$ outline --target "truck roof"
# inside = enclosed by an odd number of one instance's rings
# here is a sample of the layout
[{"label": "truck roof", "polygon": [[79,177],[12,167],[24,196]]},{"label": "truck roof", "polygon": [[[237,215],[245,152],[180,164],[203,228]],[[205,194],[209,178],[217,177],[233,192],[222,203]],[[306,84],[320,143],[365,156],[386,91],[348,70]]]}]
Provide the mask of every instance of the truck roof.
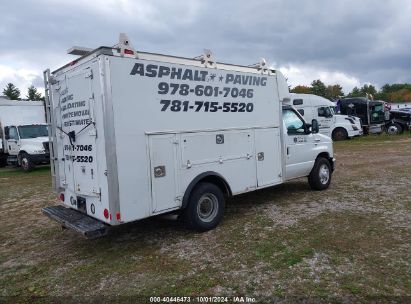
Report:
[{"label": "truck roof", "polygon": [[44,106],[44,102],[42,101],[24,101],[12,100],[0,99],[0,106]]},{"label": "truck roof", "polygon": [[[181,64],[202,67],[204,67],[204,65],[199,57],[192,58],[146,52],[137,52],[133,50],[133,54],[125,55],[121,54],[120,48],[114,47],[101,46],[74,60],[67,64],[53,71],[52,74],[55,75],[59,74],[64,70],[69,70],[72,66],[73,68],[79,64],[87,61],[100,55],[114,56],[118,57],[133,58],[163,62]],[[213,69],[215,68],[234,71],[261,74],[275,74],[277,70],[265,67],[263,68],[258,64],[247,66],[231,64],[229,63],[215,62]]]}]

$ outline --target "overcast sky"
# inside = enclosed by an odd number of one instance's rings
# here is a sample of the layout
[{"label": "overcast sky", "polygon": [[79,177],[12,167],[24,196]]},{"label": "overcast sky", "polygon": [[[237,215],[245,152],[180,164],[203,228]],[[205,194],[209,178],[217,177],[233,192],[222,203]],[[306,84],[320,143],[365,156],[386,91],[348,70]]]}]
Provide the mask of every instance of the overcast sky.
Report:
[{"label": "overcast sky", "polygon": [[42,71],[47,68],[55,69],[75,58],[65,52],[73,45],[90,47],[111,46],[117,43],[119,32],[126,32],[137,50],[191,57],[199,56],[205,48],[211,49],[217,61],[247,65],[258,62],[263,56],[272,67],[282,71],[288,79],[289,85],[310,84],[313,79],[320,79],[327,84],[340,83],[347,94],[354,86],[370,83],[379,87],[386,83],[396,83],[411,82],[411,0],[366,1],[336,0],[331,1],[321,0],[302,1],[298,0],[269,0],[257,1],[243,0],[223,1],[171,0],[167,1],[107,0],[94,1],[64,0],[9,0],[1,3],[0,40],[0,94],[6,83],[14,82],[26,96],[26,89],[30,84],[42,88]]}]

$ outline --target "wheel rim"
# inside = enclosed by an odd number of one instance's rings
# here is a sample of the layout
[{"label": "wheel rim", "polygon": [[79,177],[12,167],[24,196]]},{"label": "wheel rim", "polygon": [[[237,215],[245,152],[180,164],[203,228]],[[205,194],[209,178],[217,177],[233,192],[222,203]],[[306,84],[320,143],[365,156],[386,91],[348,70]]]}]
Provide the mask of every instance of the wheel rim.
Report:
[{"label": "wheel rim", "polygon": [[22,158],[21,163],[22,163],[22,167],[25,169],[29,168],[28,167],[28,162],[27,158]]},{"label": "wheel rim", "polygon": [[395,135],[393,134],[398,134],[399,132],[398,128],[394,125],[390,125],[392,126],[389,126],[387,132],[389,133],[387,134]]},{"label": "wheel rim", "polygon": [[197,207],[197,213],[200,219],[205,222],[210,222],[216,217],[218,210],[218,200],[216,196],[211,193],[207,193],[200,197]]},{"label": "wheel rim", "polygon": [[323,164],[323,166],[322,164],[319,171],[320,183],[324,185],[328,183],[330,176],[330,171],[327,165]]}]

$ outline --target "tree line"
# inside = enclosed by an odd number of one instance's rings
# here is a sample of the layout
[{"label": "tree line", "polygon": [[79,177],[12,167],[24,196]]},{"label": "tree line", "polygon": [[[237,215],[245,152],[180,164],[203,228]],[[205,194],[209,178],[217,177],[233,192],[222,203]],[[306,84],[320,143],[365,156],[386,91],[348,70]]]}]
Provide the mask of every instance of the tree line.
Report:
[{"label": "tree line", "polygon": [[[14,84],[10,83],[9,82],[3,90],[3,95],[8,97],[11,100],[22,100],[21,95],[20,89],[17,88]],[[23,99],[33,101],[41,100],[44,101],[44,98],[40,92],[38,92],[36,88],[32,85],[28,88],[26,98]]]},{"label": "tree line", "polygon": [[371,94],[375,100],[382,100],[388,102],[411,102],[411,84],[406,83],[404,84],[386,84],[379,90],[374,86],[370,84],[364,84],[361,88],[355,87],[346,96],[342,89],[341,85],[337,84],[331,85],[326,85],[319,79],[313,81],[310,86],[298,85],[290,89],[290,92],[295,93],[314,94],[332,100],[343,97],[364,97]]}]

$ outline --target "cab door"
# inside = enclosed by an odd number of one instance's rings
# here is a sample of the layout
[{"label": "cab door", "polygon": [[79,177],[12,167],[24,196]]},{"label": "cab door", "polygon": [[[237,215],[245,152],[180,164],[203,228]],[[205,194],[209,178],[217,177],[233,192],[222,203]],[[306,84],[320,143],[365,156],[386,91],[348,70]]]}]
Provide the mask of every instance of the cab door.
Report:
[{"label": "cab door", "polygon": [[14,126],[10,126],[8,130],[8,136],[7,145],[8,153],[11,155],[18,155],[20,147],[19,137],[17,129],[18,128]]},{"label": "cab door", "polygon": [[329,107],[327,106],[320,106],[316,108],[318,118],[320,133],[321,133],[325,135],[330,136],[331,127],[333,126],[333,116],[331,111]]},{"label": "cab door", "polygon": [[307,176],[310,172],[314,164],[315,157],[313,149],[314,145],[314,141],[313,134],[306,134],[304,129],[305,123],[299,115],[291,108],[284,108],[283,113],[284,135],[286,147],[286,180],[303,176]]}]

